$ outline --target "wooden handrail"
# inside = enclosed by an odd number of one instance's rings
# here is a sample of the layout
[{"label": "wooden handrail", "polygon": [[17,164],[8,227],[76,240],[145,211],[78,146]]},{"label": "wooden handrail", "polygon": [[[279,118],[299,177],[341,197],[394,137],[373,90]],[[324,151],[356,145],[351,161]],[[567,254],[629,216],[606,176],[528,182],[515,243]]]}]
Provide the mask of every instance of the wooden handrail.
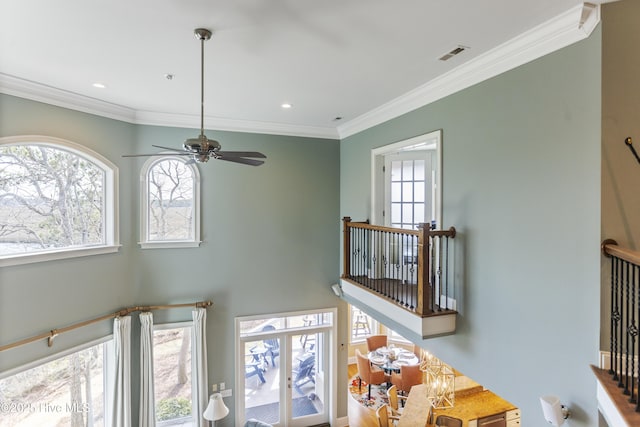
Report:
[{"label": "wooden handrail", "polygon": [[[351,217],[343,217],[343,270],[341,278],[375,292],[387,299],[412,312],[422,316],[436,315],[449,308],[439,306],[442,296],[448,301],[448,273],[440,271],[441,264],[448,255],[442,245],[443,240],[456,237],[456,230],[453,226],[446,230],[432,230],[429,223],[420,223],[417,229],[407,229],[373,225],[368,222],[352,222]],[[438,267],[431,272],[433,262]],[[443,277],[446,287],[440,287]]]},{"label": "wooden handrail", "polygon": [[613,256],[636,265],[640,265],[640,252],[629,249],[623,247],[618,245],[616,241],[611,239],[603,240],[601,247],[604,255],[608,257]]},{"label": "wooden handrail", "polygon": [[127,315],[137,311],[144,312],[163,309],[190,307],[197,307],[207,308],[214,304],[210,301],[199,301],[201,302],[168,305],[146,306],[136,306],[125,308],[115,312],[88,320],[83,321],[64,327],[52,330],[48,332],[17,341],[12,343],[0,346],[0,352],[14,348],[44,339],[48,339],[48,346],[51,347],[55,338],[62,333],[83,327],[91,324]]}]

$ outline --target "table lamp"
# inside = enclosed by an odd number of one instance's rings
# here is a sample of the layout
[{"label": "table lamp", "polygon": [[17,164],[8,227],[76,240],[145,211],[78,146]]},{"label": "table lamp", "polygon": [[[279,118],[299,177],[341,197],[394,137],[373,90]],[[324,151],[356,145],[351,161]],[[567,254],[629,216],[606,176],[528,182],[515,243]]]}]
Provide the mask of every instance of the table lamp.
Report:
[{"label": "table lamp", "polygon": [[209,403],[202,416],[207,420],[212,421],[215,427],[215,421],[222,419],[228,415],[229,411],[228,407],[224,403],[221,393],[215,393],[210,396]]}]

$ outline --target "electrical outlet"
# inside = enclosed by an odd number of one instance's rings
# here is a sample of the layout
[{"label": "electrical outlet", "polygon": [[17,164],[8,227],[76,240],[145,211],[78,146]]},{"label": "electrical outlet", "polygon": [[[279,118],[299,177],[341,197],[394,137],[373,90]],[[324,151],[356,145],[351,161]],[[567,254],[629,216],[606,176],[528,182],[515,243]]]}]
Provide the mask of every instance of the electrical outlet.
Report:
[{"label": "electrical outlet", "polygon": [[213,383],[212,386],[212,392],[216,392],[218,388],[217,384],[215,383]]},{"label": "electrical outlet", "polygon": [[220,385],[220,390],[224,390],[226,387],[224,382],[221,382]]},{"label": "electrical outlet", "polygon": [[222,390],[221,393],[222,397],[231,397],[232,395],[232,389],[224,389],[226,390]]}]

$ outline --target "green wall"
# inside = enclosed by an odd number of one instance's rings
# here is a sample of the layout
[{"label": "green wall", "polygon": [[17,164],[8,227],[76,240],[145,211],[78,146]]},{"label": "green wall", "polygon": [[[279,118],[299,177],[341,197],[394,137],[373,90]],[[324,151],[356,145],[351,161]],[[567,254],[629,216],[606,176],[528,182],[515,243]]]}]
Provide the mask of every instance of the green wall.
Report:
[{"label": "green wall", "polygon": [[[209,383],[225,382],[231,386],[235,385],[234,320],[236,316],[339,306],[342,319],[344,308],[329,287],[338,280],[338,234],[330,231],[339,229],[339,142],[333,140],[225,132],[206,131],[208,137],[220,140],[226,150],[259,150],[269,157],[264,165],[256,168],[216,161],[201,165],[202,235],[204,242],[199,248],[141,250],[138,246],[139,170],[145,159],[121,158],[121,154],[156,151],[150,144],[179,147],[185,138],[197,136],[198,130],[133,125],[0,94],[0,136],[38,134],[64,138],[89,147],[110,159],[120,167],[120,224],[122,248],[117,254],[0,268],[0,343],[4,344],[58,327],[109,313],[130,305],[167,304],[211,299],[215,305],[208,310],[207,324]],[[45,341],[0,353],[0,371],[5,370],[110,332],[112,324],[105,322],[57,337],[53,350],[47,347]],[[156,312],[155,323],[191,320],[190,309]],[[133,371],[134,425],[137,425],[137,371]],[[231,426],[235,423],[232,415],[216,425]],[[225,399],[233,414],[233,399]],[[347,391],[341,390],[341,401],[345,401]],[[139,323],[135,314],[132,323],[136,329]],[[347,416],[344,403],[339,416]],[[134,348],[133,365],[137,364],[137,352]]]},{"label": "green wall", "polygon": [[[538,397],[545,394],[557,394],[572,411],[571,426],[597,426],[596,386],[589,364],[598,364],[599,336],[600,153],[601,117],[601,33],[599,27],[588,39],[341,141],[341,216],[349,216],[358,222],[370,216],[370,149],[442,128],[443,132],[443,226],[456,226],[456,296],[459,306],[458,329],[455,335],[425,340],[420,345],[521,408],[523,426],[545,425]],[[391,319],[382,318],[385,323],[412,338],[419,339]]]}]

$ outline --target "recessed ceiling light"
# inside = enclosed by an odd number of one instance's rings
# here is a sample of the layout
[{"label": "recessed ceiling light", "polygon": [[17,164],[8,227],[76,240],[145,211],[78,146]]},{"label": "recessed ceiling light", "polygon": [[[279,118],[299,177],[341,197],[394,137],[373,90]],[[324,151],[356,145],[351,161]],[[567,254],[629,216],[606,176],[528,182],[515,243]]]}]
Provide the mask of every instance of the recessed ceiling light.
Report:
[{"label": "recessed ceiling light", "polygon": [[281,104],[281,106],[283,109],[288,109],[292,108],[292,104],[288,103],[285,103]]},{"label": "recessed ceiling light", "polygon": [[99,88],[102,89],[106,88],[106,85],[102,84],[104,83],[95,82],[97,83],[93,83],[93,87]]}]

